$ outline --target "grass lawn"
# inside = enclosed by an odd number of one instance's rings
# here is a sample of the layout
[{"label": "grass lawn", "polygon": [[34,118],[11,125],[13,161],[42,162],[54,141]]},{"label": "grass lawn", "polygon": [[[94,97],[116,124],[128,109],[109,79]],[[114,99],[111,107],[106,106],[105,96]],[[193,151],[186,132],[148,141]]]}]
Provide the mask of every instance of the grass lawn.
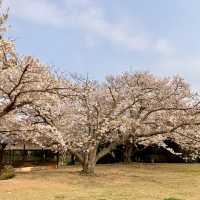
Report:
[{"label": "grass lawn", "polygon": [[68,167],[64,169],[54,169],[25,173],[18,173],[16,177],[13,179],[5,181],[0,181],[0,200],[161,200],[168,199],[174,200],[178,199],[183,200],[200,200],[200,164],[189,164],[185,165],[181,164],[141,164],[121,165],[117,164],[115,165],[101,165],[97,166],[96,171],[97,175],[94,177],[86,177],[79,175],[78,171],[81,169],[78,166],[74,167]]}]

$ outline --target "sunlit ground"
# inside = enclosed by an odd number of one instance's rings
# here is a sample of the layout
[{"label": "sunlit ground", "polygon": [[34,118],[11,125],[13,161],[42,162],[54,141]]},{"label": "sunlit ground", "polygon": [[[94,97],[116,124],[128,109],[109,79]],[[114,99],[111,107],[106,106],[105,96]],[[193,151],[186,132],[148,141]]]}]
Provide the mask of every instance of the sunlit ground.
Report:
[{"label": "sunlit ground", "polygon": [[79,175],[80,168],[78,166],[74,167],[68,167],[64,169],[54,169],[25,173],[17,173],[17,176],[13,179],[6,181],[0,181],[0,200],[163,200],[172,197],[175,199],[186,200],[200,200],[200,164],[186,164],[188,165],[180,164],[140,164],[122,165],[117,164],[115,165],[99,165],[96,169],[96,177],[86,177]]}]

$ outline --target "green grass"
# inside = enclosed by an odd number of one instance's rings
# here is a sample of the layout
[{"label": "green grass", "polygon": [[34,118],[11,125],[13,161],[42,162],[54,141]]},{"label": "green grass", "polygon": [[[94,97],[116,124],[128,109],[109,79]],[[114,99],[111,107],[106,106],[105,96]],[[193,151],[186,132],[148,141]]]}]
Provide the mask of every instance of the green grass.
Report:
[{"label": "green grass", "polygon": [[15,176],[15,172],[13,167],[10,165],[5,165],[7,166],[3,166],[5,167],[3,168],[0,176],[0,180],[5,180],[13,178]]},{"label": "green grass", "polygon": [[171,197],[170,198],[166,198],[163,200],[181,200],[176,198]]},{"label": "green grass", "polygon": [[198,164],[188,165],[176,164],[142,164],[120,165],[99,165],[96,169],[96,176],[92,177],[84,177],[79,174],[80,168],[79,166],[73,167],[68,167],[64,169],[57,169],[46,170],[28,173],[17,173],[16,177],[12,179],[4,181],[0,181],[0,199],[5,200],[200,200],[200,165]]}]

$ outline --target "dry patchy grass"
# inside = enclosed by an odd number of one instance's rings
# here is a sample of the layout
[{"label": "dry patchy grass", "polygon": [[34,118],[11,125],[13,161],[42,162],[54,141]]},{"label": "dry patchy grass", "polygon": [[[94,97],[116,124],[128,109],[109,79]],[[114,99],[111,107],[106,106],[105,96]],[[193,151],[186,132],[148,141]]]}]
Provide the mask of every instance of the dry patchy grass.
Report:
[{"label": "dry patchy grass", "polygon": [[93,177],[86,177],[79,175],[80,167],[68,167],[64,169],[55,169],[26,173],[18,173],[16,177],[13,179],[5,181],[0,181],[0,200],[159,200],[170,199],[191,200],[200,200],[200,165],[196,164],[189,165],[175,164],[140,164],[122,165],[116,164],[118,165],[98,165],[96,169],[97,176]]}]

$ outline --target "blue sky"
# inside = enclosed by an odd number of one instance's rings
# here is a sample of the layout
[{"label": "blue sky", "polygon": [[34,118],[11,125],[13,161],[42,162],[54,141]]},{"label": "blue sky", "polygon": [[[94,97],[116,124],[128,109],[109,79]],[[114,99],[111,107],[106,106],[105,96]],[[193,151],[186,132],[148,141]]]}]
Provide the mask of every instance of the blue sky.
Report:
[{"label": "blue sky", "polygon": [[148,71],[160,75],[169,75],[180,74],[191,84],[193,88],[200,88],[200,16],[199,12],[200,4],[200,0],[112,0],[4,0],[5,5],[10,7],[9,30],[9,37],[16,40],[17,45],[17,49],[20,54],[31,55],[39,58],[46,63],[55,66],[61,71],[88,74],[91,78],[101,80],[106,76],[110,74],[115,74],[125,71]]}]

